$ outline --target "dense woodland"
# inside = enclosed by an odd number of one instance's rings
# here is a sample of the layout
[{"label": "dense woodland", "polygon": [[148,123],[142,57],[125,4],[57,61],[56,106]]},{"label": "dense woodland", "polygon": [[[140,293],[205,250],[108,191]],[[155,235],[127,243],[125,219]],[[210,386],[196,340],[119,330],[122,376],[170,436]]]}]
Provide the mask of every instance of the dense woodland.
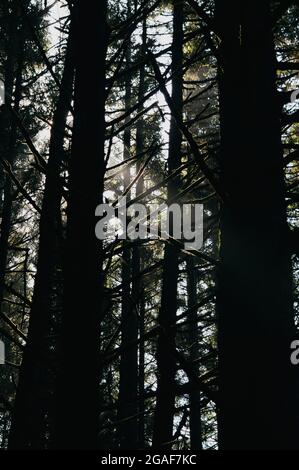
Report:
[{"label": "dense woodland", "polygon": [[[299,88],[298,22],[299,12],[296,0],[90,0],[2,0],[0,6],[0,76],[6,92],[0,110],[0,338],[5,345],[5,364],[0,366],[0,446],[5,449],[236,449],[299,449],[299,367],[290,363],[291,343],[298,338],[299,290],[299,189],[299,107],[294,91]],[[120,239],[116,233],[102,241],[95,237],[96,206],[104,201],[114,207],[118,197],[126,195],[128,204],[204,204],[203,248],[186,250],[181,239]]]}]

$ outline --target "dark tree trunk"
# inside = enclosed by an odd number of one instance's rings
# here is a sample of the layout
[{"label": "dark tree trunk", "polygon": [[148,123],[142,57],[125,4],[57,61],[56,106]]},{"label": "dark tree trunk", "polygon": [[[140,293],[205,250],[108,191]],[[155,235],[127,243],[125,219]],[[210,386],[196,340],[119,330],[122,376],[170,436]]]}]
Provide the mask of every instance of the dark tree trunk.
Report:
[{"label": "dark tree trunk", "polygon": [[74,5],[75,88],[74,103],[74,123],[72,149],[69,177],[69,191],[67,233],[65,263],[64,308],[62,322],[62,346],[57,398],[57,415],[54,442],[54,448],[79,449],[95,449],[98,445],[98,429],[100,398],[99,384],[101,307],[103,294],[102,289],[101,245],[95,236],[95,208],[102,200],[104,174],[105,170],[104,153],[105,125],[104,118],[105,96],[105,63],[107,39],[107,26],[106,21],[107,1],[93,1],[88,3],[81,0]]},{"label": "dark tree trunk", "polygon": [[[137,345],[123,351],[120,361],[120,374],[118,419],[122,422],[119,427],[119,444],[121,449],[136,449],[138,445],[137,442],[138,423],[137,418],[137,385],[138,381],[137,358]],[[131,264],[132,260],[132,252],[129,242],[125,240],[123,245],[124,249],[122,260],[122,280],[123,284],[121,308],[121,343],[124,347],[129,344],[136,342],[138,336],[137,313],[133,302],[131,289],[130,278],[132,274]],[[125,110],[129,110],[132,105],[132,78],[130,73],[127,73],[125,80]],[[124,132],[124,161],[131,157],[131,130],[128,126]],[[128,187],[130,183],[130,168],[128,165],[124,171],[124,188]],[[129,68],[131,61],[131,45],[129,42],[126,53],[126,67]],[[131,0],[127,0],[127,9],[128,19],[131,15]],[[131,194],[127,194],[128,200]]]},{"label": "dark tree trunk", "polygon": [[[143,262],[144,250],[142,246],[134,246],[132,256],[132,271],[133,269],[132,296],[135,309],[138,314],[138,328],[139,336],[143,337],[145,329],[145,300],[144,285],[143,281],[140,277],[140,273],[143,268]],[[138,448],[145,448],[145,404],[144,399],[145,373],[145,350],[144,343],[142,340],[139,345],[138,358],[138,394],[139,398],[138,403]],[[143,117],[138,122],[136,128],[136,155],[142,155],[144,151],[145,125]],[[140,70],[139,79],[138,100],[140,104],[145,94],[145,65],[143,64]],[[142,34],[141,55],[143,58],[146,52],[147,35],[146,18],[142,26]],[[136,185],[136,198],[144,192],[144,177],[141,175]],[[138,160],[136,166],[136,173],[138,173],[142,165],[142,161]],[[144,106],[140,105],[137,112],[142,112]]]},{"label": "dark tree trunk", "polygon": [[[136,310],[138,313],[138,329],[139,335],[142,339],[145,330],[144,325],[145,319],[144,315],[145,305],[145,299],[144,286],[142,280],[139,275],[143,268],[143,257],[144,251],[142,247],[136,246],[133,249],[133,272],[132,295]],[[138,360],[138,411],[139,415],[138,422],[138,447],[142,450],[145,446],[145,422],[144,415],[145,411],[144,392],[145,371],[144,366],[145,366],[144,359],[145,350],[143,341],[139,343]],[[136,132],[136,155],[141,155],[144,151],[144,121],[142,117],[137,123]],[[145,94],[145,65],[143,64],[140,70],[139,79],[138,100],[140,104]],[[141,55],[144,56],[146,52],[147,33],[146,22],[144,18],[142,26],[142,34]],[[144,192],[144,178],[141,174],[136,186],[136,197]],[[136,167],[136,174],[140,170],[142,161],[138,161]],[[138,108],[138,113],[143,111],[143,104]]]},{"label": "dark tree trunk", "polygon": [[64,131],[72,97],[74,69],[73,65],[72,36],[70,32],[66,54],[64,70],[61,82],[60,92],[53,117],[53,126],[51,132],[47,170],[41,216],[39,225],[40,233],[37,266],[31,312],[27,338],[27,342],[22,361],[10,435],[9,447],[13,449],[28,448],[40,449],[45,445],[45,398],[47,394],[47,383],[49,347],[46,337],[50,333],[51,308],[55,270],[62,266],[58,255],[61,251],[61,235],[60,231],[61,219],[60,207],[62,194],[60,174],[64,150]]},{"label": "dark tree trunk", "polygon": [[219,445],[221,449],[277,449],[298,448],[295,424],[298,420],[298,405],[295,399],[298,389],[298,381],[290,362],[290,345],[294,332],[291,263],[287,240],[288,233],[284,198],[285,194],[279,115],[279,104],[275,81],[275,55],[270,21],[269,0],[255,0],[250,2],[217,2],[218,25],[222,33],[221,52],[223,62],[220,67],[221,151],[221,173],[222,185],[228,196],[228,201],[221,208],[221,262],[219,272],[217,305],[219,318],[220,409],[219,416]]},{"label": "dark tree trunk", "polygon": [[[162,284],[161,305],[158,320],[163,332],[159,335],[157,347],[157,398],[155,414],[152,447],[157,448],[170,449],[173,433],[173,422],[175,406],[175,384],[176,360],[170,351],[168,343],[173,346],[175,342],[174,328],[170,328],[176,322],[177,298],[178,263],[178,251],[173,245],[166,243],[165,247]],[[177,112],[182,116],[182,65],[183,53],[182,49],[183,43],[183,3],[175,0],[173,10],[173,32],[172,55],[172,69],[173,73],[172,84],[172,99]],[[172,116],[170,128],[168,164],[169,174],[180,166],[181,158],[181,146],[182,138],[181,133]],[[172,198],[177,192],[178,179],[176,178],[168,184],[168,199]]]},{"label": "dark tree trunk", "polygon": [[[137,345],[128,349],[122,353],[120,361],[120,374],[118,420],[122,421],[119,427],[119,444],[121,449],[137,449],[137,435],[138,429],[137,422],[137,383],[138,379],[137,360]],[[125,240],[123,244],[124,249],[122,259],[122,280],[123,286],[122,290],[121,313],[121,343],[123,347],[136,341],[138,336],[137,314],[132,301],[130,280],[131,272],[132,251],[129,245],[129,242]],[[132,78],[130,73],[127,73],[125,80],[125,111],[129,110],[132,105],[131,96]],[[131,154],[131,130],[128,126],[124,132],[124,160],[130,159]],[[126,189],[130,183],[130,166],[127,166],[124,171],[124,188]],[[129,42],[126,53],[126,67],[129,69],[131,61],[131,45]],[[127,0],[127,9],[128,19],[131,15],[131,0]],[[127,194],[128,200],[131,194]]]},{"label": "dark tree trunk", "polygon": [[[4,129],[2,153],[1,158],[4,158],[13,167],[17,151],[17,126],[12,117],[11,106],[16,114],[19,110],[21,98],[21,92],[23,65],[23,39],[17,37],[17,26],[19,19],[19,8],[13,1],[11,7],[11,13],[8,7],[6,13],[8,20],[9,41],[6,53],[7,57],[5,64],[4,73],[5,103],[1,111],[1,121]],[[13,199],[12,194],[13,188],[10,174],[6,174],[2,176],[4,184],[0,231],[0,311],[2,312],[2,305],[5,286],[5,275],[8,253],[8,243],[11,224],[13,205]],[[1,163],[0,172],[4,171]]]},{"label": "dark tree trunk", "polygon": [[[197,302],[197,297],[196,293],[197,287],[197,283],[194,259],[193,257],[188,257],[187,262],[187,283],[188,305],[188,309],[192,309],[189,320],[190,321],[188,334],[190,347],[190,362],[191,364],[199,358],[199,336],[198,331],[197,310],[194,310],[194,306]],[[195,389],[191,391],[189,396],[190,414],[190,441],[192,450],[202,450],[202,437],[201,414],[201,394],[199,390]],[[193,372],[198,375],[198,367],[193,364]]]}]

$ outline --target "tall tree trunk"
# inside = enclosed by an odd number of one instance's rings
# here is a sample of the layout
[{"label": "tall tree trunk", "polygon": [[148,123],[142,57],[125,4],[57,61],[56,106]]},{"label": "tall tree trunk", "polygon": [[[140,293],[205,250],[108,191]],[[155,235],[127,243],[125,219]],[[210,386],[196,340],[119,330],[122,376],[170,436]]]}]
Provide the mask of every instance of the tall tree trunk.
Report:
[{"label": "tall tree trunk", "polygon": [[[161,303],[158,321],[163,331],[159,336],[157,347],[157,398],[155,414],[152,447],[157,448],[170,449],[173,432],[173,422],[175,406],[175,384],[176,360],[170,352],[167,342],[173,345],[175,341],[174,328],[170,328],[176,322],[177,298],[178,263],[178,250],[171,244],[165,244],[162,286]],[[179,0],[174,0],[173,7],[173,32],[172,55],[172,98],[177,112],[182,116],[182,95],[183,75],[182,70],[183,50],[183,3]],[[181,165],[181,146],[182,138],[181,133],[172,116],[170,126],[168,168],[170,174]],[[168,199],[172,198],[177,192],[178,178],[168,183]]]},{"label": "tall tree trunk", "polygon": [[27,339],[27,344],[23,356],[18,385],[9,442],[9,447],[13,449],[28,448],[38,449],[43,447],[45,442],[45,403],[48,368],[46,359],[49,355],[49,345],[46,338],[50,331],[51,309],[53,295],[54,273],[62,263],[58,255],[61,251],[60,227],[61,221],[60,205],[62,196],[60,174],[64,148],[64,131],[72,97],[74,69],[73,64],[72,35],[70,31],[67,48],[64,68],[59,95],[53,117],[53,126],[51,132],[47,170],[39,229],[40,234],[37,267]]},{"label": "tall tree trunk", "polygon": [[[8,5],[6,13],[8,20],[9,39],[6,53],[7,57],[4,70],[5,104],[3,107],[1,119],[5,130],[3,154],[1,156],[13,167],[17,152],[17,126],[12,117],[10,106],[13,106],[13,111],[18,113],[21,99],[21,91],[23,67],[23,48],[24,46],[22,37],[23,31],[20,32],[20,38],[17,37],[17,27],[19,16],[19,9],[15,2],[11,2],[11,13]],[[12,194],[13,188],[11,178],[9,174],[5,174],[3,178],[4,182],[3,199],[0,230],[0,311],[2,312],[3,297],[5,285],[5,275],[8,253],[8,245],[13,206],[13,201]],[[1,165],[0,171],[3,171],[3,166]]]},{"label": "tall tree trunk", "polygon": [[[127,449],[136,449],[137,445],[137,382],[138,378],[137,361],[137,345],[126,350],[121,354],[120,365],[120,374],[118,419],[122,422],[119,426],[119,438],[120,448]],[[123,244],[124,249],[122,259],[122,281],[123,285],[121,307],[121,343],[123,347],[137,340],[138,335],[137,322],[137,314],[132,301],[130,280],[131,272],[132,251],[126,239]],[[132,78],[130,73],[127,73],[125,80],[125,110],[129,110],[132,105],[131,96]],[[131,157],[131,130],[128,126],[124,132],[124,161]],[[128,165],[124,171],[124,188],[128,187],[130,183],[130,168]],[[129,68],[131,61],[131,45],[129,42],[126,53],[126,67]],[[131,15],[131,0],[127,0],[127,13],[128,19]],[[129,198],[129,193],[126,198]]]},{"label": "tall tree trunk", "polygon": [[269,10],[270,2],[266,0],[254,0],[250,2],[223,2],[219,0],[216,7],[218,23],[221,33],[221,53],[223,61],[220,68],[221,150],[221,173],[222,185],[228,196],[228,200],[221,208],[221,246],[217,304],[219,319],[220,410],[219,417],[219,446],[223,449],[277,449],[298,448],[295,425],[298,421],[298,406],[297,402],[298,382],[289,359],[290,345],[295,333],[292,306],[292,286],[291,263],[287,240],[288,234],[285,203],[285,195],[279,115],[279,107],[275,79],[275,57]]},{"label": "tall tree trunk", "polygon": [[[143,267],[144,248],[141,246],[134,246],[132,256],[132,275],[133,279],[132,286],[132,296],[135,308],[138,315],[138,329],[139,337],[142,338],[145,330],[145,297],[143,280],[139,277]],[[145,350],[144,343],[142,340],[139,345],[138,356],[138,412],[139,416],[138,421],[138,448],[144,449],[145,445],[145,403],[144,398],[145,372]],[[143,117],[138,121],[136,128],[136,155],[142,155],[144,150],[145,124]],[[140,104],[145,94],[145,64],[141,65],[139,77],[138,100]],[[144,18],[142,28],[141,58],[146,55],[147,33],[146,19]],[[144,178],[142,173],[136,185],[136,198],[144,192]],[[136,166],[136,173],[138,173],[142,165],[142,160],[138,159]],[[141,113],[143,109],[142,103],[138,109],[138,113]]]},{"label": "tall tree trunk", "polygon": [[[189,396],[190,416],[190,434],[191,450],[202,450],[202,437],[201,414],[201,394],[199,390],[196,389],[191,391]],[[197,310],[193,309],[189,321],[190,321],[188,334],[190,346],[190,362],[191,364],[198,359],[199,353],[199,336],[198,331]],[[192,309],[197,302],[197,296],[196,294],[197,284],[194,259],[193,257],[187,257],[187,283],[188,305],[188,309]],[[198,374],[198,367],[193,364],[193,372]]]},{"label": "tall tree trunk", "polygon": [[104,152],[105,130],[105,64],[107,40],[107,26],[106,22],[107,2],[103,0],[86,3],[80,0],[73,7],[74,20],[75,74],[74,120],[72,151],[69,175],[69,190],[67,232],[65,260],[64,307],[62,322],[62,346],[57,398],[57,412],[54,447],[70,449],[95,449],[98,445],[98,427],[100,398],[99,383],[101,307],[103,294],[102,290],[101,243],[95,238],[95,208],[102,201],[103,183],[105,169]]}]

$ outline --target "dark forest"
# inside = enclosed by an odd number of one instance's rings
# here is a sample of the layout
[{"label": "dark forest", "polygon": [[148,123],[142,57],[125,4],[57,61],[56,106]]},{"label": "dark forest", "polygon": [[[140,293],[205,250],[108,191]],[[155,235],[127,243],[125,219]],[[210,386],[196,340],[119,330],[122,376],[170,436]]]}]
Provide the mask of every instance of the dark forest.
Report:
[{"label": "dark forest", "polygon": [[296,0],[2,0],[0,6],[0,448],[8,450],[144,450],[175,451],[299,449],[299,12]]}]

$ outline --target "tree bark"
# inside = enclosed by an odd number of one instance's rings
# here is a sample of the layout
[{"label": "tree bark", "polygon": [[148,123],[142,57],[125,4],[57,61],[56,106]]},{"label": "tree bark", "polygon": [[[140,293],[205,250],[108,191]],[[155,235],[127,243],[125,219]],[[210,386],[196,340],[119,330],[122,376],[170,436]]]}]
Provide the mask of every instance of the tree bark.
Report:
[{"label": "tree bark", "polygon": [[[23,49],[24,45],[22,35],[22,30],[19,39],[16,35],[19,16],[19,10],[15,2],[12,2],[10,14],[8,6],[6,13],[8,20],[9,41],[6,53],[7,57],[5,64],[4,71],[5,103],[1,111],[1,119],[6,135],[3,135],[3,140],[2,157],[11,165],[13,165],[16,157],[17,149],[17,126],[12,117],[10,108],[13,106],[14,112],[18,112],[22,95],[21,91],[23,67]],[[13,206],[12,192],[13,188],[11,178],[8,173],[3,176],[4,185],[0,232],[0,311],[2,311],[3,296],[5,285],[5,275],[8,253],[8,245]],[[3,166],[1,165],[0,171],[3,171]]]},{"label": "tree bark", "polygon": [[[152,444],[153,448],[172,449],[173,423],[175,404],[175,383],[176,361],[165,341],[165,334],[170,345],[175,345],[174,329],[170,327],[176,322],[177,298],[178,263],[178,251],[173,245],[165,244],[161,301],[158,321],[164,332],[158,336],[157,351],[157,395]],[[183,75],[182,69],[183,51],[183,5],[181,1],[174,0],[173,7],[173,31],[172,54],[172,70],[173,74],[172,85],[172,99],[177,113],[182,116],[182,97]],[[172,115],[170,127],[168,165],[168,170],[170,174],[180,166],[181,158],[181,150],[182,135]],[[172,198],[177,193],[178,177],[167,184],[168,199]]]},{"label": "tree bark", "polygon": [[278,449],[299,448],[296,439],[296,423],[298,419],[298,405],[295,398],[298,391],[298,380],[290,362],[290,345],[295,333],[292,305],[292,287],[291,260],[287,248],[287,222],[284,196],[285,192],[279,116],[279,103],[275,80],[275,56],[268,0],[255,0],[250,2],[227,2],[217,1],[216,10],[218,23],[221,33],[221,56],[223,61],[219,71],[221,135],[221,183],[228,196],[228,201],[221,209],[221,242],[217,305],[219,320],[219,366],[220,372],[219,448],[224,449]]},{"label": "tree bark", "polygon": [[[187,283],[188,305],[188,309],[191,309],[189,329],[188,333],[190,348],[190,354],[189,356],[191,364],[198,359],[199,353],[199,337],[198,330],[197,311],[193,308],[197,301],[196,288],[197,290],[197,284],[194,259],[193,257],[187,257]],[[189,395],[190,417],[190,442],[192,450],[202,450],[202,437],[201,414],[201,394],[199,390],[193,389]],[[198,374],[198,366],[193,365],[194,374]]]},{"label": "tree bark", "polygon": [[56,426],[53,447],[63,449],[94,449],[98,447],[98,428],[100,399],[99,384],[101,306],[103,295],[102,289],[101,244],[95,237],[95,208],[102,200],[104,174],[105,170],[104,153],[105,125],[104,118],[105,96],[105,63],[108,31],[106,21],[107,1],[94,1],[87,3],[81,0],[73,7],[74,20],[75,72],[74,123],[71,160],[69,174],[69,193],[65,263],[64,308],[62,321],[61,352],[60,369],[58,385]]},{"label": "tree bark", "polygon": [[[142,246],[137,246],[133,248],[132,259],[133,276],[132,291],[132,295],[136,311],[138,312],[138,329],[139,337],[142,338],[145,331],[145,299],[144,284],[140,274],[144,268],[143,265],[144,250]],[[145,402],[144,398],[145,374],[145,343],[141,341],[139,345],[138,358],[138,411],[139,415],[138,424],[138,448],[143,449],[145,446]],[[143,117],[138,122],[136,128],[136,155],[141,155],[144,151],[145,123]],[[140,69],[139,79],[138,102],[141,104],[145,94],[145,64],[143,63]],[[146,19],[144,19],[142,26],[142,33],[141,56],[144,57],[146,53],[147,39],[147,30]],[[144,192],[144,178],[142,174],[136,184],[136,197]],[[138,159],[136,166],[136,173],[138,173],[143,163]],[[138,113],[143,112],[143,103],[138,107]]]},{"label": "tree bark", "polygon": [[45,429],[46,411],[45,398],[47,394],[47,383],[49,371],[46,358],[49,358],[49,342],[46,338],[50,331],[51,311],[55,273],[62,266],[61,253],[61,215],[60,208],[62,193],[60,175],[64,149],[64,131],[72,97],[74,72],[72,35],[70,31],[67,48],[64,68],[59,95],[53,117],[46,177],[41,216],[39,224],[39,248],[34,288],[26,346],[22,360],[10,434],[9,445],[11,449],[33,448],[40,449],[45,445]]},{"label": "tree bark", "polygon": [[[118,404],[118,420],[122,421],[119,427],[119,445],[121,449],[137,449],[138,432],[137,407],[137,384],[138,380],[137,357],[137,344],[123,352],[120,359],[120,378]],[[121,346],[123,347],[137,340],[138,336],[137,313],[133,303],[130,280],[131,276],[132,250],[128,241],[124,240],[123,245],[122,268],[122,284],[123,282],[121,305]],[[129,110],[132,105],[131,99],[132,77],[130,73],[127,73],[125,79],[125,111]],[[130,158],[131,154],[131,127],[126,127],[124,134],[124,148],[123,157],[124,161]],[[130,185],[130,165],[124,169],[124,190]],[[131,41],[129,41],[126,52],[126,68],[129,70],[131,61]],[[129,19],[131,15],[131,0],[127,0],[127,15]],[[131,120],[129,115],[125,122],[125,124]],[[130,197],[130,191],[127,195],[127,201]]]}]

